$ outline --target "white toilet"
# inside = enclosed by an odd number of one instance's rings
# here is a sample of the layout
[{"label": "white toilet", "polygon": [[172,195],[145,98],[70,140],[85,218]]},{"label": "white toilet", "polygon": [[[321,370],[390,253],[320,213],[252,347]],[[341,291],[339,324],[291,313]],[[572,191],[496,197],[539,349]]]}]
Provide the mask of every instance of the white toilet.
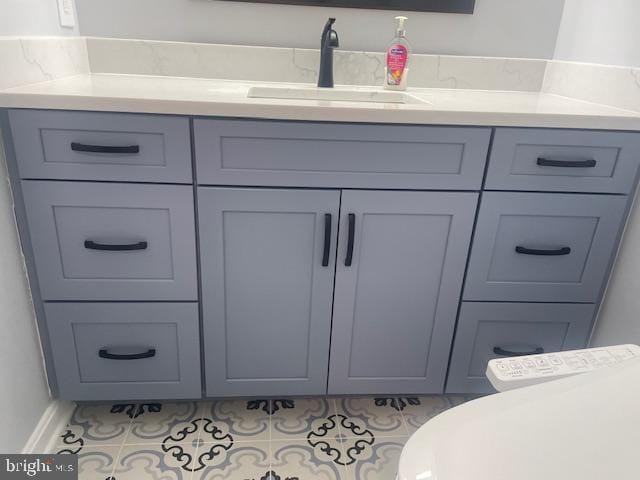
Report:
[{"label": "white toilet", "polygon": [[440,414],[422,427],[410,438],[401,454],[397,480],[640,480],[640,358],[634,358],[618,365],[602,368],[592,372],[526,387],[477,399]]}]

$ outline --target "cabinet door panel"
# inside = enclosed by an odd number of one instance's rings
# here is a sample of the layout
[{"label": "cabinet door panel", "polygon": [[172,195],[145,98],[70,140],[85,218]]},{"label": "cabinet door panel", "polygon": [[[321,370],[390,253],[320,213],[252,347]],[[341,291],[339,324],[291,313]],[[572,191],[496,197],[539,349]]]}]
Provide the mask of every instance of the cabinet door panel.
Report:
[{"label": "cabinet door panel", "polygon": [[[251,395],[322,394],[326,392],[326,385],[339,201],[340,192],[330,191],[235,189],[201,188],[199,194],[200,229],[203,289],[203,323],[207,396]],[[323,266],[327,214],[331,214],[331,231],[327,267]]]},{"label": "cabinet door panel", "polygon": [[[478,195],[470,193],[403,192],[377,192],[349,191],[342,194],[340,235],[337,266],[329,389],[329,393],[434,393],[442,391]],[[352,264],[345,265],[345,253],[349,243],[349,214],[355,214]]]}]

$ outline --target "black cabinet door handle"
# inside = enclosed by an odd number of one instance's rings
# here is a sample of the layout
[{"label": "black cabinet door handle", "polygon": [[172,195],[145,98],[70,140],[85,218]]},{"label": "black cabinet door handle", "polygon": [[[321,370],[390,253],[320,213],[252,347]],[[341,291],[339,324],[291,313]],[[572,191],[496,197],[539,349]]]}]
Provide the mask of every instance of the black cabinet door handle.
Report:
[{"label": "black cabinet door handle", "polygon": [[497,346],[493,348],[493,352],[498,355],[502,356],[511,357],[533,355],[540,354],[544,353],[544,348],[540,347],[531,347],[531,350],[526,351],[516,351],[501,347]]},{"label": "black cabinet door handle", "polygon": [[84,243],[84,248],[93,250],[110,251],[129,251],[144,250],[148,248],[148,242],[142,241],[136,243],[130,244],[104,244],[95,242],[91,240],[86,240]]},{"label": "black cabinet door handle", "polygon": [[348,217],[348,231],[347,250],[344,265],[348,267],[352,266],[353,252],[354,247],[355,225],[355,214],[349,212]]},{"label": "black cabinet door handle", "polygon": [[568,255],[572,252],[570,247],[563,247],[556,249],[534,249],[521,246],[516,246],[515,251],[520,254],[528,255],[547,256],[559,256]]},{"label": "black cabinet door handle", "polygon": [[564,160],[544,158],[545,157],[539,157],[537,160],[537,165],[542,166],[553,167],[576,168],[591,168],[595,167],[597,163],[596,160],[591,159],[585,160]]},{"label": "black cabinet door handle", "polygon": [[79,152],[93,153],[116,154],[137,154],[141,151],[139,145],[118,146],[114,146],[94,145],[72,142],[71,147],[72,151]]},{"label": "black cabinet door handle", "polygon": [[156,356],[156,348],[150,348],[146,351],[140,353],[128,354],[120,354],[110,353],[107,348],[103,348],[98,351],[99,358],[114,360],[133,360],[149,358]]},{"label": "black cabinet door handle", "polygon": [[325,214],[324,245],[322,263],[322,267],[327,267],[329,264],[330,248],[331,244],[332,222],[332,214]]}]

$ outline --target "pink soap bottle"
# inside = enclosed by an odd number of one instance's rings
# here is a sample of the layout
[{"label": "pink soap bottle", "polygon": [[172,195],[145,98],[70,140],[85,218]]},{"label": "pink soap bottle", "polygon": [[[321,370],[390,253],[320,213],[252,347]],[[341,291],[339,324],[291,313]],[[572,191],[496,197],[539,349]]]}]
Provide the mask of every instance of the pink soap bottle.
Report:
[{"label": "pink soap bottle", "polygon": [[400,16],[395,17],[397,24],[395,35],[386,53],[386,62],[384,84],[384,88],[395,90],[406,90],[407,86],[408,66],[410,51],[410,46],[406,38],[405,22],[408,17]]}]

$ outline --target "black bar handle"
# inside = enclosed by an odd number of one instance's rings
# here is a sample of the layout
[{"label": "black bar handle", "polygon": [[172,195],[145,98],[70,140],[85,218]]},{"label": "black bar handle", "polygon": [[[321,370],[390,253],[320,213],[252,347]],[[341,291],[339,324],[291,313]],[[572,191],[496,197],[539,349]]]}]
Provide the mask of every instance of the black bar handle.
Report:
[{"label": "black bar handle", "polygon": [[141,151],[139,145],[117,146],[112,146],[94,145],[72,142],[71,147],[72,151],[81,152],[93,153],[116,154],[137,154]]},{"label": "black bar handle", "polygon": [[524,356],[540,354],[544,354],[544,348],[540,347],[532,347],[533,349],[529,351],[524,351],[518,352],[497,346],[493,348],[493,352],[498,355],[502,356],[511,357]]},{"label": "black bar handle", "polygon": [[355,225],[355,213],[348,213],[348,233],[347,250],[344,265],[348,267],[352,266],[353,252],[354,247]]},{"label": "black bar handle", "polygon": [[129,251],[144,250],[148,248],[148,241],[141,241],[136,243],[130,244],[104,244],[92,241],[93,240],[85,240],[84,245],[86,249],[106,251]]},{"label": "black bar handle", "polygon": [[110,353],[107,348],[104,348],[99,350],[98,354],[100,358],[108,359],[113,360],[133,360],[149,358],[156,356],[156,348],[150,348],[144,352],[132,354],[120,354]]},{"label": "black bar handle", "polygon": [[332,222],[332,214],[325,214],[324,245],[322,263],[322,267],[328,267],[329,263],[330,249],[331,244]]},{"label": "black bar handle", "polygon": [[591,168],[595,167],[597,163],[595,159],[581,160],[566,160],[552,159],[541,157],[537,158],[537,165],[542,166],[554,167],[577,168]]},{"label": "black bar handle", "polygon": [[520,254],[530,255],[545,256],[561,256],[568,255],[572,252],[570,247],[563,247],[556,249],[534,249],[521,246],[516,246],[515,251]]}]

